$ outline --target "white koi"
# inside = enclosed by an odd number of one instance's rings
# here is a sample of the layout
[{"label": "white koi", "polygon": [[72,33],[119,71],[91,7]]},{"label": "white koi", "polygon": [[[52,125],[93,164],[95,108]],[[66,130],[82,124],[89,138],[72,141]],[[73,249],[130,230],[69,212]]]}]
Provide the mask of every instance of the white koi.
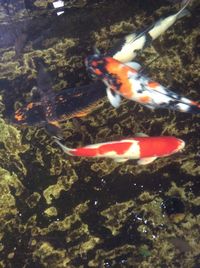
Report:
[{"label": "white koi", "polygon": [[176,13],[165,18],[162,18],[155,23],[153,23],[149,28],[148,26],[145,30],[138,34],[134,33],[128,35],[115,46],[107,55],[112,57],[124,63],[132,61],[137,55],[138,51],[143,49],[148,46],[151,45],[152,41],[159,37],[161,35],[169,28],[178,20],[186,16],[190,15],[190,13],[186,8],[191,1],[192,0],[187,0],[184,4],[182,8]]}]

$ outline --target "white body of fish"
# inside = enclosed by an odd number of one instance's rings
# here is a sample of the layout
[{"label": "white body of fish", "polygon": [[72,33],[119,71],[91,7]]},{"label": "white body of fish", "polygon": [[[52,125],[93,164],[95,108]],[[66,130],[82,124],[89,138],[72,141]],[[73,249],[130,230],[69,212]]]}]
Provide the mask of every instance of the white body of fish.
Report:
[{"label": "white body of fish", "polygon": [[140,50],[141,50],[151,44],[152,40],[154,40],[160,36],[179,19],[185,16],[191,15],[190,14],[190,13],[186,8],[189,3],[192,0],[188,0],[182,8],[175,14],[169,16],[160,20],[153,24],[142,32],[137,35],[137,34],[133,33],[127,36],[126,36],[124,40],[120,42],[120,45],[114,49],[113,50],[114,52],[110,54],[109,55],[118,60],[124,63],[132,61],[136,56],[139,49]]}]

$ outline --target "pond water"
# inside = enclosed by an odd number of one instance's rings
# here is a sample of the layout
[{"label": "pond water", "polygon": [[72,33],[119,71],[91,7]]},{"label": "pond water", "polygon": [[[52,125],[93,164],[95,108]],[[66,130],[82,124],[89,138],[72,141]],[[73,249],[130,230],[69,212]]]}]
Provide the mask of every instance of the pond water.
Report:
[{"label": "pond water", "polygon": [[[152,110],[135,102],[123,99],[119,108],[114,108],[107,99],[104,83],[95,82],[87,72],[84,61],[86,57],[94,53],[94,46],[103,54],[107,55],[118,41],[134,31],[138,33],[160,19],[176,13],[180,9],[181,1],[126,0],[122,1],[116,0],[99,1],[83,0],[60,1],[48,0],[2,0],[0,7],[0,126],[0,217],[1,221],[0,236],[0,267],[70,267],[117,267],[163,267],[200,267],[199,233],[200,225],[200,136],[199,115],[163,109]],[[188,5],[191,15],[180,19],[150,45],[138,51],[136,59],[142,66],[146,75],[190,99],[200,102],[199,85],[200,3],[194,0]],[[123,137],[133,137],[137,133],[144,133],[150,136],[174,136],[185,141],[186,145],[183,151],[171,156],[157,159],[148,165],[138,165],[135,160],[119,163],[107,158],[92,158],[67,156],[54,141],[52,135],[61,135],[63,144],[73,148],[103,142],[118,140]]]}]

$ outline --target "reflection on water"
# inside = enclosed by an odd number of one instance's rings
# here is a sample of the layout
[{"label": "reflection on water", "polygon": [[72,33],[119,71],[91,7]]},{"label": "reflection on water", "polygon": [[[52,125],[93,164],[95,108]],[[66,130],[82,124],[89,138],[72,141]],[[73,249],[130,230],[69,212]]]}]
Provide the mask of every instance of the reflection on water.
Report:
[{"label": "reflection on water", "polygon": [[[200,145],[198,134],[200,130],[199,115],[194,115],[163,110],[152,111],[134,102],[124,100],[118,109],[113,108],[105,97],[104,87],[102,83],[93,85],[84,65],[84,59],[93,52],[94,45],[105,55],[119,39],[130,33],[150,25],[161,17],[177,11],[180,7],[180,2],[147,0],[143,1],[101,1],[79,0],[65,1],[9,0],[0,2],[0,110],[1,114],[0,159],[1,220],[0,267],[172,267],[198,267],[200,262],[199,251],[199,214],[200,210],[199,189],[199,154]],[[199,91],[199,20],[200,4],[195,0],[189,5],[192,15],[182,19],[174,25],[149,47],[139,53],[137,59],[144,67],[149,76],[165,85],[176,89],[180,93],[195,100],[200,100]],[[66,145],[73,147],[119,139],[143,132],[151,136],[158,135],[171,135],[179,137],[186,142],[185,151],[174,156],[158,159],[149,165],[139,166],[133,161],[118,163],[108,159],[73,158],[65,156],[51,138],[58,130],[57,118],[60,123],[59,133],[63,136]],[[14,124],[13,113],[18,110],[22,111],[20,123]],[[23,124],[24,108],[26,117]]]}]

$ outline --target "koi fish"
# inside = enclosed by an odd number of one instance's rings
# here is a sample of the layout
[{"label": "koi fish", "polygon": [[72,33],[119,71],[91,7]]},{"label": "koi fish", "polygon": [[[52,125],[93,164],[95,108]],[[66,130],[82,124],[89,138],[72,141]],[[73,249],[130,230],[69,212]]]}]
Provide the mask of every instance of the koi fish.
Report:
[{"label": "koi fish", "polygon": [[143,49],[150,45],[151,45],[152,41],[159,37],[161,35],[178,20],[186,16],[190,16],[190,12],[186,9],[191,0],[181,2],[183,3],[183,7],[176,13],[165,18],[162,18],[155,23],[154,23],[149,27],[148,27],[143,31],[138,34],[134,33],[128,35],[123,39],[118,42],[115,47],[111,49],[107,55],[112,57],[124,63],[132,61],[137,55],[138,51]]},{"label": "koi fish", "polygon": [[149,164],[159,157],[165,157],[171,155],[180,151],[185,147],[185,142],[182,140],[172,136],[149,137],[144,134],[140,135],[140,136],[132,138],[124,139],[118,141],[114,141],[96,144],[86,146],[74,149],[65,146],[57,139],[59,138],[54,137],[55,141],[62,149],[66,154],[73,156],[85,157],[100,158],[109,158],[113,159],[117,162],[124,162],[131,159],[137,160],[138,164],[143,165]]},{"label": "koi fish", "polygon": [[152,109],[159,108],[163,108],[180,111],[181,112],[200,113],[200,104],[194,101],[188,99],[179,95],[158,83],[143,75],[139,71],[141,67],[138,63],[132,62],[133,63],[124,64],[115,59],[109,57],[105,57],[96,54],[88,57],[85,62],[88,70],[92,75],[99,79],[103,81],[107,87],[107,96],[110,102],[114,107],[118,107],[120,105],[121,97],[122,96],[127,99],[135,101],[147,107]]},{"label": "koi fish", "polygon": [[71,118],[84,116],[88,114],[98,106],[101,99],[102,99],[106,96],[104,83],[100,82],[89,85],[71,88],[64,90],[56,94],[53,92],[52,87],[51,79],[45,69],[41,62],[37,62],[37,66],[38,72],[37,81],[40,98],[39,100],[30,102],[15,111],[12,120],[11,118],[12,123],[27,126],[27,125],[48,126],[49,130],[54,129],[59,129],[59,122],[61,122]]},{"label": "koi fish", "polygon": [[[52,86],[50,80],[40,64],[38,72],[38,86],[41,97],[39,101],[31,101],[15,111],[13,118],[11,119],[12,123],[26,126],[31,125],[44,126],[52,126],[59,127],[59,122],[61,122],[71,118],[84,116],[91,112],[106,95],[106,90],[103,84],[98,82],[85,86],[66,89],[57,94],[53,94]],[[190,13],[185,9],[191,0],[188,0],[179,12],[164,19],[160,19],[160,20],[139,34],[131,34],[125,38],[121,45],[114,48],[107,54],[123,62],[132,60],[136,55],[138,50],[140,50],[147,46],[173,24],[176,20]],[[136,68],[138,68],[138,63],[132,64]]]},{"label": "koi fish", "polygon": [[26,126],[30,125],[34,125],[41,126],[47,124],[57,125],[58,123],[74,117],[82,117],[88,114],[93,110],[98,107],[99,103],[106,95],[105,91],[105,87],[103,84],[95,83],[95,84],[77,87],[65,89],[55,95],[53,103],[46,100],[44,103],[44,100],[34,101],[28,103],[22,107],[16,110],[12,119],[12,123]]}]

